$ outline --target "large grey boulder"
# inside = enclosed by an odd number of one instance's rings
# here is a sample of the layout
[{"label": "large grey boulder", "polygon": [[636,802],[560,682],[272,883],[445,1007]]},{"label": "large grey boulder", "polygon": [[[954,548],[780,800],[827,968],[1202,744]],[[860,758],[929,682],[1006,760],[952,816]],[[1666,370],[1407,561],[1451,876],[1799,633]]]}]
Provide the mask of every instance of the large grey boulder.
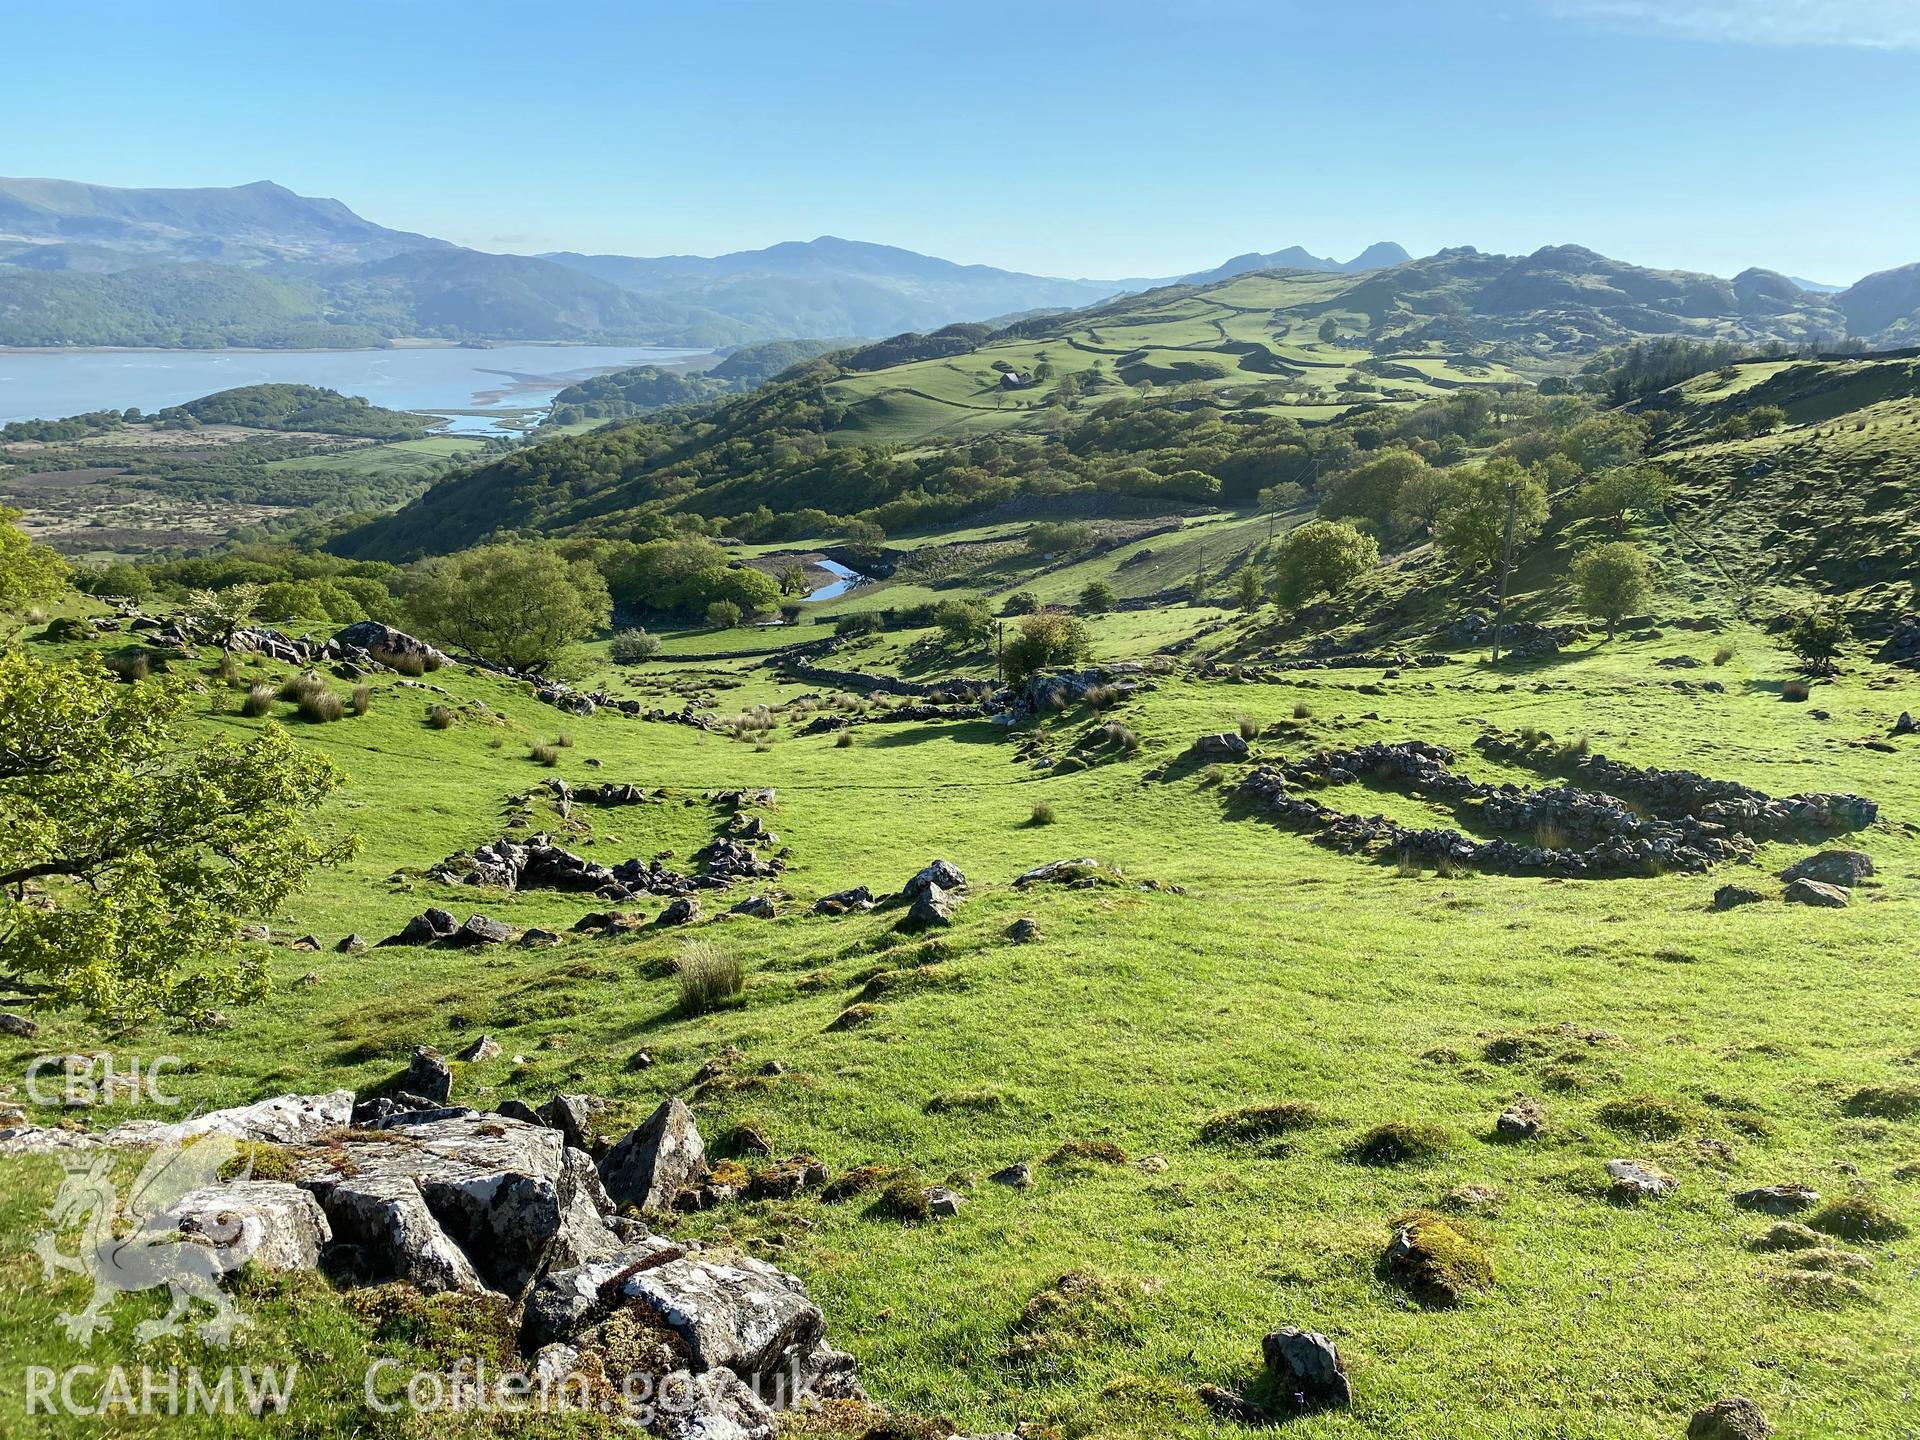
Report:
[{"label": "large grey boulder", "polygon": [[599,1173],[613,1205],[623,1209],[630,1206],[644,1212],[668,1210],[679,1191],[699,1183],[708,1174],[704,1147],[691,1110],[676,1097],[665,1102],[639,1127],[627,1135],[600,1162]]},{"label": "large grey boulder", "polygon": [[610,1255],[578,1265],[548,1269],[527,1296],[521,1336],[522,1349],[535,1350],[571,1340],[609,1314],[614,1304],[612,1283],[635,1270],[683,1255],[681,1248],[665,1236],[649,1235],[628,1243]]},{"label": "large grey boulder", "polygon": [[1802,877],[1793,880],[1784,889],[1783,898],[1788,903],[1820,908],[1845,908],[1850,904],[1851,892],[1848,888]]},{"label": "large grey boulder", "polygon": [[639,1305],[688,1345],[691,1368],[698,1372],[724,1368],[745,1379],[787,1383],[811,1380],[821,1373],[849,1368],[835,1352],[820,1355],[826,1322],[797,1278],[765,1262],[742,1255],[718,1262],[690,1256],[634,1271],[617,1285],[619,1299]]},{"label": "large grey boulder", "polygon": [[437,1103],[445,1103],[450,1097],[452,1082],[452,1072],[449,1064],[439,1052],[428,1046],[417,1046],[413,1052],[409,1066],[398,1085],[400,1092]]},{"label": "large grey boulder", "polygon": [[418,660],[427,669],[437,668],[447,663],[447,657],[435,648],[398,629],[373,620],[364,620],[349,625],[334,634],[333,645],[341,651],[364,651],[381,664],[394,665],[397,660],[403,668],[412,668],[410,662]]},{"label": "large grey boulder", "polygon": [[167,1215],[186,1239],[226,1254],[220,1268],[226,1272],[249,1260],[266,1270],[285,1271],[314,1269],[319,1263],[322,1250],[332,1239],[332,1230],[321,1207],[309,1192],[289,1183],[270,1181],[243,1181],[192,1192],[168,1208]]},{"label": "large grey boulder", "polygon": [[550,1266],[571,1266],[616,1252],[621,1243],[605,1219],[611,1208],[589,1158],[567,1147],[560,1132],[493,1116],[470,1115],[429,1121],[386,1132],[377,1143],[346,1144],[345,1163],[324,1152],[299,1157],[300,1182],[318,1198],[340,1239],[362,1246],[371,1269],[433,1289],[472,1288],[477,1283],[517,1299]]},{"label": "large grey boulder", "polygon": [[1783,871],[1781,879],[1790,883],[1804,878],[1831,886],[1853,888],[1861,880],[1874,874],[1874,863],[1868,855],[1858,851],[1834,849],[1803,858]]}]

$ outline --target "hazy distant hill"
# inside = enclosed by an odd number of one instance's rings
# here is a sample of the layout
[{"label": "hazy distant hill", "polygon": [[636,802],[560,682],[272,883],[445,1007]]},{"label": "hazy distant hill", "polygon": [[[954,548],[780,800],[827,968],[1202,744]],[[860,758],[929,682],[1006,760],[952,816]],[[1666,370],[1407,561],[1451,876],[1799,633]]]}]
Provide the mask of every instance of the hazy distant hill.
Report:
[{"label": "hazy distant hill", "polygon": [[822,236],[810,242],[786,242],[762,249],[713,257],[677,256],[649,258],[562,252],[542,257],[643,294],[669,296],[695,307],[729,317],[769,338],[896,333],[1029,311],[1079,308],[1119,293],[1122,283],[1047,278],[978,265],[963,265],[895,247]]},{"label": "hazy distant hill", "polygon": [[1402,246],[1391,242],[1378,242],[1346,262],[1313,255],[1298,245],[1264,255],[1256,252],[1237,256],[1210,270],[1190,274],[1173,283],[1202,284],[1225,280],[1241,274],[1264,270],[1293,269],[1326,273],[1360,273],[1402,264],[1413,258]]},{"label": "hazy distant hill", "polygon": [[364,219],[337,200],[304,197],[268,181],[227,188],[159,189],[109,187],[56,179],[0,179],[0,238],[82,247],[93,258],[124,251],[130,265],[156,259],[244,264],[284,260],[365,261],[416,250],[453,248],[446,242],[422,235],[391,230]]}]

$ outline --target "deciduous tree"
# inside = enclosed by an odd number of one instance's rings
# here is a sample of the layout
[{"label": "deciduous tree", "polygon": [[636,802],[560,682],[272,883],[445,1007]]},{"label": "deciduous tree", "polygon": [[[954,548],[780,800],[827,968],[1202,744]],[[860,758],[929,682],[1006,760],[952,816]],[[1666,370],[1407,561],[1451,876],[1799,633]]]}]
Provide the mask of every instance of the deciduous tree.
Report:
[{"label": "deciduous tree", "polygon": [[[568,561],[547,547],[528,545],[492,545],[419,562],[407,579],[407,610],[414,624],[432,637],[456,644],[489,659],[521,669],[542,670],[568,647],[608,622],[611,607],[607,586],[598,569],[586,559]],[[770,577],[761,575],[769,591],[778,591]]]},{"label": "deciduous tree", "polygon": [[350,856],[354,840],[317,838],[306,822],[344,778],[329,760],[297,745],[275,724],[248,738],[187,739],[178,730],[185,691],[161,680],[119,686],[91,661],[47,666],[8,651],[0,655],[0,983],[16,998],[38,998],[128,1020],[157,1013],[185,1017],[259,994],[267,982],[265,956],[241,942],[239,924],[271,915],[317,868]]}]

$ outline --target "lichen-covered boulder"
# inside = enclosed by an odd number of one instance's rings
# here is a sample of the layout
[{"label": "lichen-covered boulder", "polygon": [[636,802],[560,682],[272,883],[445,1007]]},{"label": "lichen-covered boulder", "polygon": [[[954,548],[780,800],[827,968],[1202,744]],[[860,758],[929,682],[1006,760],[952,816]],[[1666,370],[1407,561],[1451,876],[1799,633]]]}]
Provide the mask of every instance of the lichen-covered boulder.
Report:
[{"label": "lichen-covered boulder", "polygon": [[676,1097],[664,1102],[644,1123],[619,1141],[600,1163],[599,1172],[608,1195],[617,1208],[633,1207],[643,1212],[667,1210],[679,1191],[699,1183],[707,1173],[705,1148],[690,1109]]}]

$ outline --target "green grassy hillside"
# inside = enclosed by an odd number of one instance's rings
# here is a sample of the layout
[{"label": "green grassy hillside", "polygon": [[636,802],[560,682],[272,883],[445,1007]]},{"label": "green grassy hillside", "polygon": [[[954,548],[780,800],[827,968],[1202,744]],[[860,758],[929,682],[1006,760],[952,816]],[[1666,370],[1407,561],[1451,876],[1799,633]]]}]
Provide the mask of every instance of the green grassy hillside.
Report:
[{"label": "green grassy hillside", "polygon": [[[186,1057],[178,1088],[197,1106],[384,1080],[419,1042],[453,1049],[489,1032],[505,1055],[459,1071],[454,1098],[484,1107],[569,1089],[608,1097],[600,1127],[617,1133],[670,1093],[688,1097],[710,1138],[742,1122],[831,1166],[910,1165],[968,1197],[957,1219],[908,1225],[853,1202],[743,1202],[672,1222],[674,1232],[771,1258],[802,1276],[879,1402],[983,1432],[1028,1422],[1050,1436],[1193,1437],[1242,1433],[1202,1409],[1196,1387],[1248,1383],[1264,1331],[1291,1322],[1333,1335],[1352,1367],[1355,1407],[1297,1423],[1312,1436],[1669,1439],[1703,1403],[1729,1391],[1755,1396],[1785,1439],[1899,1433],[1914,1383],[1914,1239],[1831,1243],[1867,1256],[1848,1284],[1797,1281],[1794,1255],[1752,1248],[1768,1221],[1733,1208],[1733,1190],[1794,1179],[1835,1197],[1858,1188],[1920,1226],[1917,1122],[1856,1116],[1850,1096],[1908,1080],[1920,872],[1913,756],[1863,747],[1920,699],[1914,676],[1850,668],[1816,693],[1826,719],[1777,698],[1786,660],[1763,634],[1668,590],[1661,614],[1710,618],[1721,633],[1576,647],[1557,662],[1493,671],[1476,655],[1390,680],[1376,670],[1205,678],[1194,664],[1255,634],[1238,621],[1159,673],[1154,690],[1101,716],[1075,709],[1013,732],[978,722],[892,723],[869,702],[853,704],[852,745],[800,734],[822,694],[748,661],[667,660],[602,673],[622,693],[711,697],[722,717],[758,703],[783,707],[757,742],[614,716],[565,717],[517,686],[455,667],[428,676],[440,697],[376,678],[368,715],[292,729],[353,777],[325,820],[367,842],[275,919],[277,995],[211,1033],[131,1032],[116,1044]],[[1708,874],[1577,882],[1404,870],[1320,848],[1232,802],[1235,779],[1180,760],[1190,740],[1243,718],[1262,761],[1378,739],[1443,742],[1471,775],[1538,785],[1539,775],[1471,750],[1484,729],[1532,727],[1640,765],[1681,765],[1782,793],[1831,788],[1874,797],[1885,818],[1849,841],[1875,856],[1877,875],[1844,911],[1709,907],[1729,879],[1771,893],[1805,843],[1766,844],[1753,866]],[[667,969],[688,935],[574,936],[548,951],[328,953],[348,931],[376,940],[429,904],[565,931],[592,900],[439,886],[424,867],[501,833],[508,798],[553,777],[664,787],[665,804],[532,815],[590,858],[692,852],[722,819],[709,791],[767,785],[789,860],[781,919],[706,921],[694,932],[745,961],[744,1001],[704,1017],[680,1013]],[[474,1341],[447,1325],[396,1330],[318,1282],[257,1280],[242,1289],[254,1363],[303,1359],[302,1434],[416,1434],[365,1409],[357,1379],[373,1352],[442,1368]],[[1,1164],[0,1337],[41,1364],[139,1362],[129,1331],[146,1300],[85,1356],[56,1338],[79,1282],[44,1283],[26,1243],[61,1172],[44,1159]],[[1424,1309],[1377,1271],[1396,1214],[1449,1206],[1491,1258],[1493,1284],[1452,1310]],[[894,914],[813,918],[811,898],[861,882],[885,893],[937,855],[971,880],[955,927],[930,937],[897,933]],[[1093,620],[1100,642],[1135,659],[1220,617],[1178,608]],[[1655,1161],[1679,1179],[1677,1195],[1633,1208],[1606,1200],[1603,1162],[1623,1155]],[[1138,735],[1139,749],[1069,775],[1034,768],[1107,719]],[[1082,890],[1010,885],[1030,865],[1085,854],[1117,867],[1126,882]],[[1408,1165],[1362,1163],[1361,1137],[1396,1119],[1434,1128],[1434,1152]],[[1308,1106],[1309,1127],[1224,1139],[1207,1125],[1221,1114],[1282,1101]],[[1542,1101],[1550,1124],[1538,1141],[1496,1143],[1493,1117],[1522,1093]],[[1342,809],[1461,819],[1426,802],[1364,787],[1327,794]],[[1722,648],[1721,694],[1676,691],[1664,661]],[[38,1040],[0,1044],[7,1063],[99,1038],[74,1017],[52,1017]],[[215,683],[196,705],[196,730],[248,734],[237,691]],[[251,1435],[254,1421],[128,1421],[120,1434]],[[984,1181],[1017,1159],[1034,1166],[1029,1191]],[[1046,1297],[1069,1271],[1097,1277],[1064,1307]],[[438,1436],[496,1434],[475,1418],[437,1417]],[[1002,932],[1030,914],[1042,938],[1014,946]],[[20,1405],[18,1369],[0,1375],[0,1407]],[[457,707],[452,729],[426,725],[429,702]],[[564,731],[556,769],[526,758]],[[833,1024],[854,1003],[873,1007],[865,1025]],[[243,666],[243,685],[290,673]],[[179,1359],[219,1363],[188,1340]],[[284,948],[311,932],[320,954]]]}]

